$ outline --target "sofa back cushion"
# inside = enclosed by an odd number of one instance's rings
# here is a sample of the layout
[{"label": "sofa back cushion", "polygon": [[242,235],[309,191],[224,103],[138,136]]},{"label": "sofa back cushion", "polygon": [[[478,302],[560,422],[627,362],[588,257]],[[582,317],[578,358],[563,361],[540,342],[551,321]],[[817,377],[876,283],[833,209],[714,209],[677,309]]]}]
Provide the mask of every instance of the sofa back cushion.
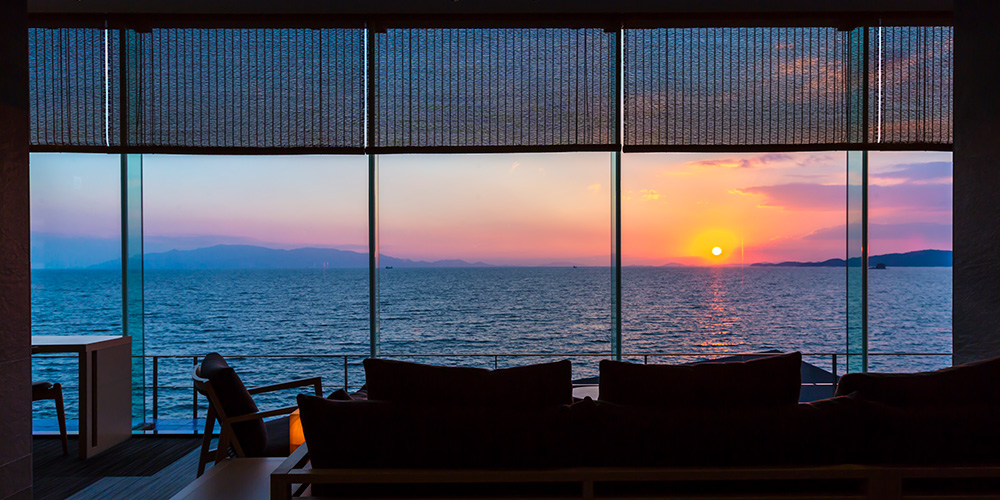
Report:
[{"label": "sofa back cushion", "polygon": [[853,373],[842,376],[838,384],[836,394],[843,395],[854,393],[861,399],[902,407],[937,407],[1000,404],[1000,357],[998,357],[931,372],[893,374],[873,373]]},{"label": "sofa back cushion", "polygon": [[708,363],[685,365],[644,365],[606,360],[600,361],[599,400],[624,405],[683,408],[688,407],[765,407],[798,404],[801,381],[801,353],[793,353],[771,356],[742,362]]},{"label": "sofa back cushion", "polygon": [[537,407],[568,404],[572,402],[571,364],[569,360],[494,370],[464,367],[447,367],[381,359],[364,359],[368,399],[418,405],[442,405],[503,407]]},{"label": "sofa back cushion", "polygon": [[[258,412],[258,407],[237,374],[218,353],[211,353],[206,356],[198,370],[198,375],[208,380],[219,401],[222,410],[228,418]],[[233,424],[233,431],[246,457],[261,457],[266,455],[267,431],[262,418]]]}]

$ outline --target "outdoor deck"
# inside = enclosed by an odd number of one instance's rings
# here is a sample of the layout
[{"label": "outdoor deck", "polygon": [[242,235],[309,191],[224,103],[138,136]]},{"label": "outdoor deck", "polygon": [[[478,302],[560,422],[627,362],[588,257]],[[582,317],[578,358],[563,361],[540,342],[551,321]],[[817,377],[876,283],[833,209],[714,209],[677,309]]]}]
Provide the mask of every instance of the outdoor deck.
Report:
[{"label": "outdoor deck", "polygon": [[118,498],[168,499],[195,479],[198,460],[197,453],[202,440],[200,436],[165,435],[161,436],[135,436],[99,455],[87,460],[79,460],[76,455],[76,436],[70,436],[70,456],[63,456],[58,436],[35,436],[33,440],[33,498],[38,499],[93,499]]}]

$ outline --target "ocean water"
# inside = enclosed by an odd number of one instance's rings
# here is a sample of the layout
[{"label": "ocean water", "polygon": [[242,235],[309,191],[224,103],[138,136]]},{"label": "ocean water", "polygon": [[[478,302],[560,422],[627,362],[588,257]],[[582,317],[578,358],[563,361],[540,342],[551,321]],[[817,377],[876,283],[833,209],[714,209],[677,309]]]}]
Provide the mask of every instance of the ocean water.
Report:
[{"label": "ocean water", "polygon": [[[190,418],[194,399],[191,383],[194,358],[215,351],[225,355],[249,387],[309,376],[322,376],[325,389],[363,384],[361,360],[369,354],[368,274],[366,269],[326,270],[166,270],[145,272],[145,351],[148,356],[156,355],[157,411],[159,418]],[[597,375],[597,364],[611,350],[611,270],[606,268],[460,268],[452,269],[380,269],[380,355],[422,362],[492,368],[570,358],[577,378]],[[770,350],[842,354],[846,349],[846,284],[844,268],[790,268],[626,267],[622,271],[623,351],[629,360],[674,364],[719,354]],[[871,371],[919,371],[951,366],[951,268],[895,268],[869,272]],[[33,335],[113,334],[121,330],[121,288],[119,272],[88,270],[37,270],[32,273]],[[33,379],[64,382],[69,415],[76,414],[76,360],[34,357]],[[146,413],[151,416],[153,406],[153,360],[145,359]],[[831,355],[806,356],[807,361],[828,370],[832,368]],[[262,407],[289,404],[288,394],[258,400]],[[52,418],[51,404],[35,403],[35,418]],[[879,355],[899,352],[936,353],[945,355]],[[838,356],[838,373],[845,371],[845,357]],[[206,414],[202,397],[199,415]]]}]

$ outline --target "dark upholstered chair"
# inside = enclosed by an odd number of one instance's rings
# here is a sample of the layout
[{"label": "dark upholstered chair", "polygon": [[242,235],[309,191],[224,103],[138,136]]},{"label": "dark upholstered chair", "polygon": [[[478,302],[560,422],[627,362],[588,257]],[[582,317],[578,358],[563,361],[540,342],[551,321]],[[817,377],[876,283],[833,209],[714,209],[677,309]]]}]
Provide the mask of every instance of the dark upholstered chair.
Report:
[{"label": "dark upholstered chair", "polygon": [[[248,389],[244,385],[239,377],[219,353],[210,353],[196,369],[193,378],[195,388],[209,400],[209,407],[197,475],[202,475],[208,462],[213,461],[217,462],[227,457],[231,448],[236,457],[281,457],[290,455],[288,417],[263,422],[265,418],[291,414],[298,406],[291,406],[269,411],[259,411],[251,395],[305,386],[313,386],[317,397],[322,395],[321,378],[315,377]],[[221,424],[218,446],[215,450],[209,449],[216,420]]]},{"label": "dark upholstered chair", "polygon": [[61,384],[42,381],[32,383],[32,401],[54,400],[56,408],[58,422],[62,447],[64,456],[68,454],[68,441],[65,416],[63,398]]}]

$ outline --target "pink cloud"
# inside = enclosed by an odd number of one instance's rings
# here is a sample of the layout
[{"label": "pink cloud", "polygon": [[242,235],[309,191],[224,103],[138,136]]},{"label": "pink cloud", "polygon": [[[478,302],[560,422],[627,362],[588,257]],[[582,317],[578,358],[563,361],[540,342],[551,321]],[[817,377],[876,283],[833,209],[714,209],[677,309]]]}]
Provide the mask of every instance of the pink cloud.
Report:
[{"label": "pink cloud", "polygon": [[[847,188],[843,185],[830,185],[793,183],[778,185],[749,187],[737,191],[743,194],[761,195],[766,198],[760,206],[778,207],[791,211],[846,211]],[[889,186],[869,185],[869,202],[873,208],[886,209],[912,209],[933,212],[950,212],[952,208],[952,186],[948,184],[899,184]]]},{"label": "pink cloud", "polygon": [[829,211],[846,209],[846,188],[842,185],[830,185],[799,183],[766,186],[756,186],[738,190],[741,194],[750,194],[763,196],[766,198],[760,206],[778,207],[794,211]]}]

